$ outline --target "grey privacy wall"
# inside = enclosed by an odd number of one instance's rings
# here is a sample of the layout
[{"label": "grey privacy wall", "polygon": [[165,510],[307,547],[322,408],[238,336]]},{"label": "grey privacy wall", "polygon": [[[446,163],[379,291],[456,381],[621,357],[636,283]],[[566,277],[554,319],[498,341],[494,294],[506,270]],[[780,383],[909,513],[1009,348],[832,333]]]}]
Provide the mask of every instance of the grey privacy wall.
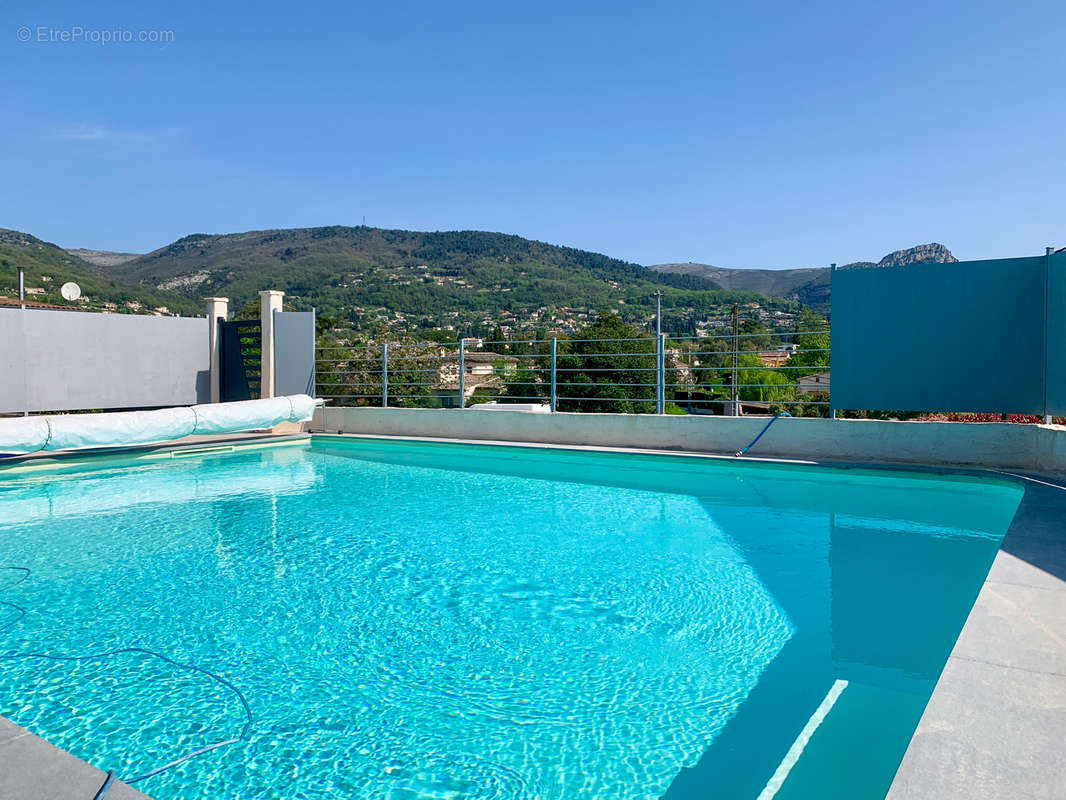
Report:
[{"label": "grey privacy wall", "polygon": [[275,312],[273,331],[274,340],[275,382],[274,390],[276,396],[303,394],[315,395],[315,369],[315,312],[306,312]]},{"label": "grey privacy wall", "polygon": [[904,411],[1064,414],[1066,405],[1066,253],[1024,258],[834,270],[832,277],[832,403],[835,408]]},{"label": "grey privacy wall", "polygon": [[0,413],[155,407],[209,402],[209,343],[206,318],[181,318],[0,308]]}]

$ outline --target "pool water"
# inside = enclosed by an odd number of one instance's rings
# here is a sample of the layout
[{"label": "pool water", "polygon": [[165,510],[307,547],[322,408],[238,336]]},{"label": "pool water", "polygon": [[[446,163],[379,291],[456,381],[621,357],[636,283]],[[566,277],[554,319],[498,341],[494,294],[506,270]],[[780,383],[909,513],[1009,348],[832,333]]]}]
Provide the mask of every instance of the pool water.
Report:
[{"label": "pool water", "polygon": [[[139,646],[223,676],[246,697],[254,718],[246,741],[201,755],[136,786],[155,798],[719,798],[881,798],[888,785],[1021,497],[1021,488],[986,479],[553,450],[319,438],[311,445],[133,463],[89,462],[61,473],[0,472],[0,563],[30,570],[0,572],[0,600],[15,605],[0,606],[0,652],[73,656]],[[222,684],[140,652],[92,660],[0,659],[0,713],[98,767],[130,778],[210,743],[237,736],[246,718],[238,698]]]}]

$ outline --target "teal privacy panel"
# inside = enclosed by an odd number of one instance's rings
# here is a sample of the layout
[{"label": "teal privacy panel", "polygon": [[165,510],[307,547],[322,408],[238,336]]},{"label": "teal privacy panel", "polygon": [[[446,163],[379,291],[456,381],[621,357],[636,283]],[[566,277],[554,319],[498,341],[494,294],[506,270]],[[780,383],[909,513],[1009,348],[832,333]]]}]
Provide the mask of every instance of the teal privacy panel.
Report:
[{"label": "teal privacy panel", "polygon": [[832,404],[840,409],[1044,414],[1045,330],[1045,292],[1047,256],[1025,258],[835,270],[832,277]]},{"label": "teal privacy panel", "polygon": [[1047,414],[1066,415],[1066,253],[1056,253],[1048,257],[1047,329],[1046,333],[1047,349]]}]

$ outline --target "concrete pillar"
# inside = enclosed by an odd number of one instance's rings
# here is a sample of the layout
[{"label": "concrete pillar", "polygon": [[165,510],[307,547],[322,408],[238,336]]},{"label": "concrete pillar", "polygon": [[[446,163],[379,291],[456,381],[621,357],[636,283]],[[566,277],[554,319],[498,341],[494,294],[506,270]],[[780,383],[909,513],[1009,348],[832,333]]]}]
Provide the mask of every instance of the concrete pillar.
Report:
[{"label": "concrete pillar", "polygon": [[261,307],[261,397],[266,398],[274,397],[275,379],[274,320],[274,313],[282,310],[284,292],[273,290],[260,291]]},{"label": "concrete pillar", "polygon": [[209,337],[210,369],[210,403],[220,403],[221,340],[220,342],[219,321],[227,319],[229,298],[219,297],[208,297],[206,303]]}]

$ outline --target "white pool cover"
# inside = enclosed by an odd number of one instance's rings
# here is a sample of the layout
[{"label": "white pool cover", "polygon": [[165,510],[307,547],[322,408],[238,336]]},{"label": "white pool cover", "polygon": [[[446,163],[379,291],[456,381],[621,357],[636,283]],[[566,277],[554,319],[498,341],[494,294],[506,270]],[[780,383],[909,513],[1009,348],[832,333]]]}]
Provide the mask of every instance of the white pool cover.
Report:
[{"label": "white pool cover", "polygon": [[126,446],[167,441],[191,435],[220,434],[269,428],[282,422],[304,422],[310,420],[315,406],[315,400],[306,394],[283,397],[146,411],[40,416],[0,419],[0,453],[21,454],[36,452]]}]

